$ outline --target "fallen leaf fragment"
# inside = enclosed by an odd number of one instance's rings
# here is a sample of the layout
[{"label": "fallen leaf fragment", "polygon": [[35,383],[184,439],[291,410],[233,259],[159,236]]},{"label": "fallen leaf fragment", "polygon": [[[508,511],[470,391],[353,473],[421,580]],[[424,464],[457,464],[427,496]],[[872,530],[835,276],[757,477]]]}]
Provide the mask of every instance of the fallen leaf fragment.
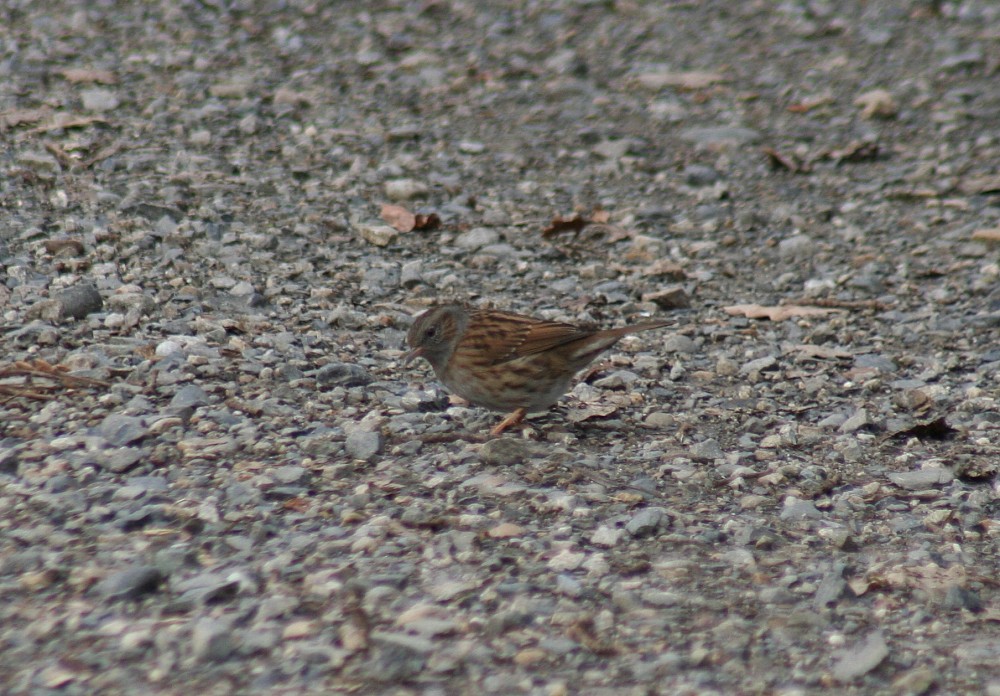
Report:
[{"label": "fallen leaf fragment", "polygon": [[391,226],[398,231],[403,233],[411,231],[416,227],[416,215],[403,206],[392,204],[383,204],[380,213],[380,217]]},{"label": "fallen leaf fragment", "polygon": [[728,314],[736,316],[741,315],[753,319],[769,319],[773,321],[780,321],[796,317],[819,316],[843,312],[844,310],[811,306],[795,305],[765,306],[754,304],[741,304],[724,307],[723,310]]},{"label": "fallen leaf fragment", "polygon": [[441,222],[440,217],[435,213],[426,214],[416,213],[414,230],[433,230],[440,226]]},{"label": "fallen leaf fragment", "polygon": [[549,226],[542,230],[542,236],[548,238],[565,231],[571,231],[577,234],[591,222],[591,221],[578,214],[571,216],[555,216]]}]

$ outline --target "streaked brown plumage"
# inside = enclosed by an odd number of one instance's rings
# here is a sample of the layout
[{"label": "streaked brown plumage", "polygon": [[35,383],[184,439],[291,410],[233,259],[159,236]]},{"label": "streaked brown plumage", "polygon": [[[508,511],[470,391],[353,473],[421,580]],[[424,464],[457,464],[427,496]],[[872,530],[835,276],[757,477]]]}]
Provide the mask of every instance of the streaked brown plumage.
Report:
[{"label": "streaked brown plumage", "polygon": [[498,411],[511,412],[491,431],[495,436],[521,421],[527,413],[546,410],[568,391],[576,373],[625,335],[665,326],[666,322],[654,322],[604,330],[593,329],[489,309],[474,309],[455,304],[433,306],[417,318],[409,331],[407,341],[412,350],[405,356],[404,364],[420,356],[430,363],[438,379],[450,390],[474,404]]}]

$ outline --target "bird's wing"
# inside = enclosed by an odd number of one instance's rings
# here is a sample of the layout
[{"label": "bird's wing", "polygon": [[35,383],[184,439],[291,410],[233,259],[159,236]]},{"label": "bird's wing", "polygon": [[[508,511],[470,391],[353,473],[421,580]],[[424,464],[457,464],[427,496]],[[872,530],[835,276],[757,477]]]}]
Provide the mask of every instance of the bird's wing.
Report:
[{"label": "bird's wing", "polygon": [[595,331],[565,323],[544,320],[491,310],[473,312],[465,334],[455,351],[480,358],[484,365],[497,365],[531,355],[541,353],[561,345],[590,336]]}]

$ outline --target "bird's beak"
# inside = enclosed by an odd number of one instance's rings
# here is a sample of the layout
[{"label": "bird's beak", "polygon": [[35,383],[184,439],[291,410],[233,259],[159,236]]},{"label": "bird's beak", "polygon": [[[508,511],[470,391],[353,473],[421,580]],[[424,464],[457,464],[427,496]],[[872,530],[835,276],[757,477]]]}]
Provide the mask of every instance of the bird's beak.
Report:
[{"label": "bird's beak", "polygon": [[403,361],[404,366],[409,364],[413,360],[419,357],[423,357],[424,353],[423,347],[417,347],[410,351],[404,356]]}]

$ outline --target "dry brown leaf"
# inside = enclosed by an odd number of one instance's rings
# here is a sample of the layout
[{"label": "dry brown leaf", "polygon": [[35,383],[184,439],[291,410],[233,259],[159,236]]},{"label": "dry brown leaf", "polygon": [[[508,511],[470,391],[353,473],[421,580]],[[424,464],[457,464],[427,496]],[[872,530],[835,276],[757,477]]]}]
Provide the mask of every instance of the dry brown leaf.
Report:
[{"label": "dry brown leaf", "polygon": [[309,499],[299,497],[291,498],[282,503],[282,507],[287,510],[298,512],[305,512],[309,510],[311,503]]},{"label": "dry brown leaf", "polygon": [[578,214],[571,216],[555,216],[550,225],[542,231],[542,236],[548,238],[556,235],[562,232],[571,231],[577,234],[591,222],[591,221]]},{"label": "dry brown leaf", "polygon": [[408,232],[413,230],[416,226],[416,215],[402,206],[394,204],[383,204],[381,208],[380,217],[399,232]]},{"label": "dry brown leaf", "polygon": [[592,223],[604,224],[608,223],[610,219],[610,214],[608,211],[598,208],[594,210],[594,211],[591,217]]},{"label": "dry brown leaf", "polygon": [[415,221],[414,230],[433,230],[440,226],[441,222],[440,218],[436,213],[424,214],[417,213],[415,216]]},{"label": "dry brown leaf", "polygon": [[753,319],[769,319],[773,321],[780,321],[795,317],[818,316],[844,312],[844,310],[811,306],[795,305],[765,306],[754,304],[742,304],[722,308],[728,314],[736,316],[741,315]]},{"label": "dry brown leaf", "polygon": [[59,72],[67,81],[77,84],[90,83],[111,84],[115,84],[119,81],[114,74],[106,70],[98,70],[83,68],[68,68]]}]

